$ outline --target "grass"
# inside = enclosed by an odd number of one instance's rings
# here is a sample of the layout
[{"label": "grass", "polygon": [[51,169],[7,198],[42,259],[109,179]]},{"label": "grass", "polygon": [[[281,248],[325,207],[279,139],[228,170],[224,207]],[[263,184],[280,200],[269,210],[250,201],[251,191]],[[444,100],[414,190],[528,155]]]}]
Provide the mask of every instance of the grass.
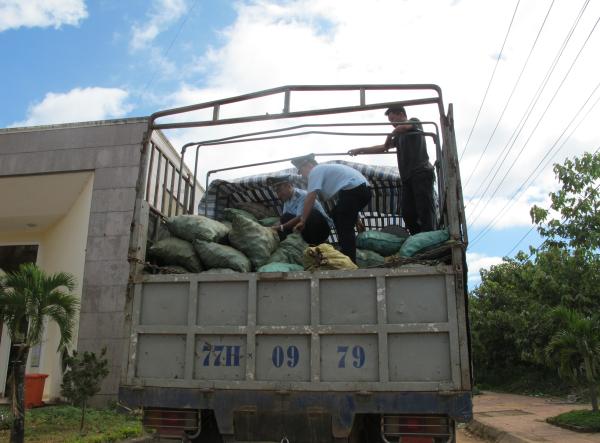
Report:
[{"label": "grass", "polygon": [[[95,443],[114,442],[124,439],[139,436],[143,434],[140,418],[132,415],[123,414],[111,409],[87,409],[83,434],[79,432],[79,426],[81,414],[80,409],[72,406],[62,405],[54,405],[27,410],[25,420],[25,438],[28,443]],[[8,441],[10,434],[7,421],[0,420],[0,441]],[[6,417],[9,411],[9,407],[0,408],[0,415]]]},{"label": "grass", "polygon": [[600,432],[600,412],[594,412],[590,410],[574,410],[554,417],[548,418],[547,421],[552,424],[569,429],[584,432]]}]

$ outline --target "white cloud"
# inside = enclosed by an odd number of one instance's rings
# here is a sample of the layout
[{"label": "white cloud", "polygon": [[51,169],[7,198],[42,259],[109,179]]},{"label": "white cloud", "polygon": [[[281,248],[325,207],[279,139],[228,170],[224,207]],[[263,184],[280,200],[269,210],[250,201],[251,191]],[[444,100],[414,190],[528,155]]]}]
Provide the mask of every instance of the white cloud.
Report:
[{"label": "white cloud", "polygon": [[37,125],[99,120],[123,117],[131,110],[131,106],[126,103],[128,92],[122,89],[116,88],[90,87],[86,88],[76,88],[66,93],[47,93],[42,101],[29,107],[26,120],[12,124],[11,127]]},{"label": "white cloud", "polygon": [[17,29],[21,27],[50,27],[59,28],[63,25],[77,26],[80,22],[88,16],[84,0],[0,0],[0,32],[12,29]]},{"label": "white cloud", "polygon": [[[180,106],[290,84],[397,83],[437,83],[443,88],[446,104],[454,102],[458,154],[464,147],[513,12],[514,5],[499,1],[482,2],[475,0],[437,0],[435,6],[423,1],[372,0],[367,7],[361,0],[300,0],[285,2],[257,0],[237,2],[237,19],[220,34],[222,44],[215,45],[200,56],[190,57],[192,64],[181,71],[200,74],[202,87],[195,87],[191,78],[172,96],[168,105]],[[496,229],[530,225],[529,209],[534,204],[547,205],[547,195],[557,184],[550,163],[536,180],[529,180],[534,169],[555,144],[561,146],[560,134],[597,82],[595,65],[600,42],[594,35],[543,119],[542,114],[600,12],[600,3],[590,3],[547,87],[516,140],[512,137],[520,121],[579,10],[565,3],[556,3],[517,90],[481,162],[477,164],[524,63],[549,4],[541,0],[521,4],[484,107],[461,165],[463,183],[472,175],[469,185],[465,190],[468,223],[478,214],[470,212],[478,200],[491,201],[474,223],[475,227],[486,226],[510,202],[510,206],[497,221]],[[266,159],[291,156],[302,152],[339,149],[349,142],[326,139],[320,144],[306,137],[303,141],[289,140],[242,149],[231,146],[207,149],[200,170]],[[593,122],[600,118],[600,105],[555,157],[553,151],[547,160],[558,163],[567,155],[572,156],[597,147],[600,143]],[[178,131],[174,136],[178,144],[244,131],[242,124],[224,128]],[[424,119],[432,117],[425,108],[409,109],[412,115]],[[496,161],[505,147],[514,144],[503,166]],[[327,98],[309,99],[314,106],[333,104]],[[487,193],[482,195],[489,177],[497,172],[497,177]],[[277,112],[278,107],[265,104],[259,112]],[[293,97],[292,107],[306,104]],[[237,112],[257,111],[251,108],[237,107]],[[511,199],[519,187],[523,187],[513,204]],[[379,163],[382,157],[360,159]],[[506,172],[502,185],[495,189]],[[223,106],[221,116],[229,112]]]},{"label": "white cloud", "polygon": [[482,254],[470,252],[467,252],[468,278],[469,290],[471,290],[477,285],[481,282],[480,273],[480,269],[488,269],[492,266],[502,263],[502,257],[494,256],[489,256]]},{"label": "white cloud", "polygon": [[137,23],[132,26],[131,32],[130,49],[137,50],[148,48],[153,42],[157,36],[175,22],[186,12],[187,8],[185,0],[153,0],[150,11],[147,15],[147,19],[141,23]]}]

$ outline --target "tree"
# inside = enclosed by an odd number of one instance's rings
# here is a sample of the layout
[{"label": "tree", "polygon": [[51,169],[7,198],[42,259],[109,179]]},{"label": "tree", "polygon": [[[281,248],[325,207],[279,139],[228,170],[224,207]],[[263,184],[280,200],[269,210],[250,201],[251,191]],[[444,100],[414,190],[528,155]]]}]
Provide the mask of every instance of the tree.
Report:
[{"label": "tree", "polygon": [[103,348],[99,357],[93,352],[88,352],[78,353],[74,350],[72,356],[66,355],[65,360],[68,369],[64,375],[61,390],[62,395],[68,399],[75,405],[81,407],[82,414],[80,424],[80,431],[83,431],[87,400],[100,391],[100,384],[103,378],[107,376],[110,371],[107,369],[108,361],[105,357],[107,348]]},{"label": "tree", "polygon": [[546,239],[544,245],[548,247],[570,248],[576,251],[597,254],[600,247],[600,201],[599,197],[600,179],[600,154],[598,151],[593,154],[585,152],[581,158],[567,159],[563,165],[554,164],[554,171],[561,185],[561,189],[550,194],[551,202],[550,210],[536,206],[532,207],[531,212],[532,221],[538,225],[538,232]]},{"label": "tree", "polygon": [[528,253],[520,251],[514,258],[505,257],[503,263],[481,272],[482,282],[470,295],[470,312],[475,370],[481,379],[489,382],[510,380],[510,376],[521,377],[520,373],[530,373],[548,366],[546,347],[559,328],[552,310],[561,306],[578,312],[586,318],[600,311],[600,298],[597,291],[600,286],[600,197],[600,154],[596,151],[553,166],[561,188],[550,194],[551,204],[549,208],[534,206],[531,210],[532,220],[545,240],[539,248],[530,247]]},{"label": "tree", "polygon": [[13,418],[10,443],[22,443],[24,439],[24,384],[25,368],[30,348],[41,341],[45,318],[49,318],[58,325],[60,332],[59,350],[71,341],[74,321],[77,312],[78,300],[72,293],[75,286],[73,275],[61,272],[49,275],[32,263],[27,263],[20,266],[17,271],[8,273],[0,278],[0,321],[7,327],[10,338],[17,350],[16,355],[12,362],[11,377],[11,403]]},{"label": "tree", "polygon": [[557,363],[559,375],[564,379],[572,382],[579,386],[585,387],[589,391],[594,412],[598,412],[598,404],[597,387],[600,381],[600,318],[596,316],[586,317],[575,311],[560,307],[554,310],[555,317],[560,321],[561,327],[552,337],[546,349],[546,353],[550,363]]}]

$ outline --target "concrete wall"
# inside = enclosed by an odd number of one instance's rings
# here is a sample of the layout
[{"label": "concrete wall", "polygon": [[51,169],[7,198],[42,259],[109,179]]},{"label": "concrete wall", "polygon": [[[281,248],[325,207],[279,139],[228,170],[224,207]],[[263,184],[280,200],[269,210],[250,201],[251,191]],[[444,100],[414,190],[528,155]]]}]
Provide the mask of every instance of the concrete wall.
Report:
[{"label": "concrete wall", "polygon": [[[120,121],[113,121],[31,128],[0,130],[0,177],[20,175],[88,171],[94,171],[94,180],[89,185],[91,189],[91,198],[88,203],[78,200],[78,215],[89,205],[89,225],[74,228],[70,220],[64,218],[64,225],[56,225],[54,236],[45,238],[49,245],[59,248],[57,252],[42,252],[44,266],[58,269],[62,266],[84,267],[80,318],[77,343],[78,351],[98,351],[107,346],[111,372],[104,382],[96,403],[102,403],[116,398],[120,374],[121,356],[126,340],[123,331],[124,310],[129,271],[129,264],[127,260],[131,221],[133,214],[143,135],[147,128],[147,119],[129,119]],[[86,229],[87,233],[85,254],[78,257],[76,252],[51,264],[44,258],[60,255],[60,246],[65,238],[81,238]],[[55,393],[56,383],[51,382],[50,390]]]},{"label": "concrete wall", "polygon": [[[75,276],[76,286],[75,293],[81,296],[83,286],[84,268],[93,183],[92,173],[89,180],[71,209],[53,228],[47,231],[40,245],[38,263],[46,272],[53,273],[67,271]],[[45,398],[54,399],[60,397],[60,385],[62,381],[61,358],[60,354],[57,350],[60,342],[60,335],[58,327],[54,322],[50,322],[47,326],[41,352],[39,370],[30,368],[29,372],[37,372],[51,374],[46,381],[44,393]],[[73,332],[73,342],[77,344],[77,337],[79,326],[78,320]]]}]

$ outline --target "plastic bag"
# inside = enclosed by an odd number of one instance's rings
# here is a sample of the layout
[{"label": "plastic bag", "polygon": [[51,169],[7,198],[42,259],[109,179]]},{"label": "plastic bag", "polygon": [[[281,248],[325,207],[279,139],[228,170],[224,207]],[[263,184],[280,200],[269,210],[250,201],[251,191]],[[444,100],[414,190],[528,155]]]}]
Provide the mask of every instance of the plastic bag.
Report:
[{"label": "plastic bag", "polygon": [[148,254],[149,258],[154,259],[160,264],[164,266],[181,266],[190,271],[195,273],[203,270],[202,264],[197,255],[192,244],[184,240],[174,237],[157,241],[153,246],[148,249]]},{"label": "plastic bag", "polygon": [[365,250],[373,251],[385,257],[397,253],[406,239],[395,235],[379,231],[367,231],[358,234],[356,242],[357,248]]},{"label": "plastic bag", "polygon": [[349,257],[338,251],[331,245],[324,243],[317,246],[305,248],[304,256],[304,269],[309,271],[322,270],[332,270],[341,269],[354,270],[359,268],[355,265]]},{"label": "plastic bag", "polygon": [[425,249],[433,247],[445,242],[449,239],[449,235],[448,231],[444,229],[435,231],[423,232],[410,236],[404,243],[398,253],[399,256],[404,257],[410,257]]},{"label": "plastic bag", "polygon": [[276,233],[273,229],[261,226],[260,224],[238,214],[232,213],[232,228],[229,235],[229,240],[232,246],[241,251],[250,259],[254,269],[257,269],[268,261],[271,255],[277,248],[279,244],[279,239]]},{"label": "plastic bag", "polygon": [[227,268],[241,272],[251,272],[251,262],[243,253],[229,246],[223,245],[216,243],[199,240],[194,241],[194,247],[198,255],[207,268]]},{"label": "plastic bag", "polygon": [[217,221],[201,215],[181,215],[167,219],[166,223],[169,230],[173,235],[180,238],[191,242],[195,240],[218,241],[228,235],[229,229],[224,225]]}]

